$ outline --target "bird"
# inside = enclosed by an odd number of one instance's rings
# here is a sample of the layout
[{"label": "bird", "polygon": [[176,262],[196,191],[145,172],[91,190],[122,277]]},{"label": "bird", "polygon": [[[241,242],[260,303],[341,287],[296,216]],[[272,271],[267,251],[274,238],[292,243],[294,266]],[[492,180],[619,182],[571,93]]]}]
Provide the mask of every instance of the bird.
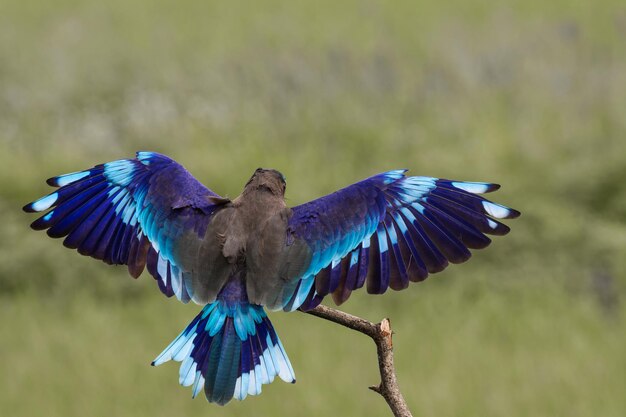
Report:
[{"label": "bird", "polygon": [[356,290],[364,287],[369,294],[382,294],[389,290],[402,290],[453,264],[468,261],[472,249],[483,249],[492,242],[487,235],[506,235],[511,229],[498,220],[517,218],[520,212],[480,196],[501,188],[498,184],[406,175],[406,170],[393,170],[375,175],[330,194],[291,208],[285,203],[286,179],[278,170],[259,168],[254,172],[239,196],[233,199],[222,197],[200,183],[181,164],[157,152],[139,151],[134,157],[96,165],[92,168],[50,178],[46,182],[57,190],[23,207],[23,211],[44,213],[30,225],[34,230],[45,230],[51,238],[64,238],[63,245],[108,264],[126,265],[131,276],[137,279],[146,268],[164,295],[203,306],[201,311],[152,363],[157,366],[169,361],[180,362],[179,384],[192,387],[193,399],[202,391],[209,402],[221,405],[261,393],[263,385],[271,383],[276,377],[294,384],[296,375],[283,345],[265,311],[310,311],[328,296],[339,306]]}]

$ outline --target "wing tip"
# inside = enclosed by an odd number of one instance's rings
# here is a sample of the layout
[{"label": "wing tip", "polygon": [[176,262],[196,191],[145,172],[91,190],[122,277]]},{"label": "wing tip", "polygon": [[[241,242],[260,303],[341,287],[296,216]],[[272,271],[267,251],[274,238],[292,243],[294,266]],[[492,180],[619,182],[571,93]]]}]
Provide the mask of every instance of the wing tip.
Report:
[{"label": "wing tip", "polygon": [[510,213],[507,219],[515,219],[520,217],[521,216],[521,212],[517,210],[510,208],[509,209]]},{"label": "wing tip", "polygon": [[452,186],[453,188],[467,192],[471,194],[485,194],[497,191],[501,188],[501,185],[496,183],[479,182],[461,181],[449,181],[445,180],[441,182],[448,186]]},{"label": "wing tip", "polygon": [[53,193],[45,196],[33,202],[26,204],[22,209],[26,212],[32,213],[37,212],[42,212],[47,210],[56,204],[59,195],[56,191]]},{"label": "wing tip", "polygon": [[94,174],[93,169],[89,169],[87,170],[74,172],[60,175],[46,179],[46,183],[50,186],[55,187],[63,187],[72,184],[92,175]]},{"label": "wing tip", "polygon": [[53,177],[47,178],[45,182],[50,186],[55,187],[60,187],[61,185],[59,182],[61,176],[57,176]]},{"label": "wing tip", "polygon": [[482,201],[482,207],[485,213],[494,218],[499,219],[514,219],[520,216],[522,214],[516,210],[503,205],[486,200]]},{"label": "wing tip", "polygon": [[494,192],[500,189],[501,187],[501,185],[496,183],[490,183],[489,186],[488,190],[484,192],[487,193]]}]

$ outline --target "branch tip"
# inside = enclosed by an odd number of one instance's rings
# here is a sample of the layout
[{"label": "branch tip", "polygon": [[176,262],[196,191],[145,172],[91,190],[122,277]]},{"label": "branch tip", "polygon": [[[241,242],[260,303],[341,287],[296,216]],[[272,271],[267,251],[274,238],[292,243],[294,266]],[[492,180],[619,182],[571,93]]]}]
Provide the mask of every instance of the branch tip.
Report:
[{"label": "branch tip", "polygon": [[315,308],[305,312],[351,329],[355,330],[368,336],[375,342],[377,349],[379,370],[381,378],[381,383],[376,386],[370,386],[369,389],[378,393],[385,399],[395,417],[413,417],[398,386],[396,374],[393,359],[393,350],[392,337],[393,333],[389,319],[385,318],[379,323],[375,324],[364,319],[338,310],[321,305]]}]

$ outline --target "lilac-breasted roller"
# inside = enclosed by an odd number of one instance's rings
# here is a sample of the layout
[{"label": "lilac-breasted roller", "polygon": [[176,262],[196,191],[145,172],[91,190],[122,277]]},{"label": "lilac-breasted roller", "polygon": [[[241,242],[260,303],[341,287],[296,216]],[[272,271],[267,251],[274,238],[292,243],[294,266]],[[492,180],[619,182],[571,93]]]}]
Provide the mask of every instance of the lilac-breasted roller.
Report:
[{"label": "lilac-breasted roller", "polygon": [[239,196],[232,200],[216,195],[171,158],[152,152],[138,152],[135,158],[109,162],[86,170],[50,178],[47,183],[59,189],[23,208],[28,212],[48,212],[31,224],[33,230],[46,230],[49,237],[64,238],[63,245],[110,264],[127,264],[130,275],[137,278],[146,267],[166,296],[203,305],[202,311],[152,363],[157,366],[170,360],[181,362],[179,383],[192,387],[194,397],[203,389],[208,401],[221,404],[261,393],[262,385],[271,383],[277,375],[286,382],[295,382],[295,375],[285,350],[263,308],[288,311],[313,309],[329,294],[337,305],[347,300],[352,291],[365,286],[369,294],[381,294],[389,289],[402,290],[453,263],[462,263],[471,257],[470,249],[482,249],[491,243],[487,235],[506,235],[510,229],[496,219],[516,218],[520,213],[479,196],[499,189],[498,184],[456,181],[420,176],[405,176],[405,169],[378,174],[311,202],[290,208],[285,203],[285,178],[277,170],[257,168]]}]

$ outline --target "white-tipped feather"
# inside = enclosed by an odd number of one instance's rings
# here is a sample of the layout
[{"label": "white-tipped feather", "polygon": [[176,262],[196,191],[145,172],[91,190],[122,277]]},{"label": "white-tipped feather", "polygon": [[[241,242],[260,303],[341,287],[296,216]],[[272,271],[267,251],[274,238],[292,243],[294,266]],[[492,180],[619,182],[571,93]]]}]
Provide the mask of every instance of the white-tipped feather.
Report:
[{"label": "white-tipped feather", "polygon": [[454,187],[473,194],[482,194],[488,191],[491,184],[476,182],[451,182],[452,186]]},{"label": "white-tipped feather", "polygon": [[181,281],[179,275],[180,270],[175,266],[171,263],[169,263],[169,268],[171,280],[172,290],[179,301],[182,297],[182,288]]},{"label": "white-tipped feather", "polygon": [[206,379],[202,376],[200,371],[196,371],[196,378],[194,382],[193,389],[192,398],[195,398],[200,391],[201,391],[204,386],[205,380]]},{"label": "white-tipped feather", "polygon": [[193,343],[197,335],[195,332],[193,334],[187,341],[178,351],[173,353],[172,358],[172,360],[177,361],[181,361],[189,355],[194,346]]},{"label": "white-tipped feather", "polygon": [[167,269],[168,271],[167,265],[167,261],[160,255],[159,254],[157,265],[157,270],[162,282],[164,286],[167,286]]},{"label": "white-tipped feather", "polygon": [[240,390],[241,400],[245,399],[247,395],[249,387],[249,382],[250,382],[248,373],[245,373],[240,376],[241,384]]},{"label": "white-tipped feather", "polygon": [[268,343],[268,348],[264,350],[262,356],[264,360],[265,370],[266,368],[266,373],[269,383],[273,382],[274,378],[276,374],[276,371],[274,367],[274,363],[271,352],[270,345]]},{"label": "white-tipped feather", "polygon": [[279,375],[283,381],[292,383],[296,380],[295,373],[280,339],[278,339],[278,353],[282,360],[282,364],[286,369],[284,375],[282,372],[282,365],[281,368],[281,373]]},{"label": "white-tipped feather", "polygon": [[60,176],[56,177],[56,184],[60,187],[62,187],[68,185],[77,181],[89,175],[91,173],[88,171],[83,171],[81,172],[77,172],[65,174]]},{"label": "white-tipped feather", "polygon": [[273,380],[273,375],[269,373],[266,363],[267,361],[262,353],[259,357],[259,365],[255,367],[255,371],[257,379],[260,384],[270,384]]},{"label": "white-tipped feather", "polygon": [[186,342],[187,338],[183,332],[176,337],[152,362],[154,366],[157,366],[168,361],[172,359],[172,352],[177,350]]},{"label": "white-tipped feather", "polygon": [[189,386],[193,384],[195,380],[195,375],[197,368],[197,364],[194,359],[189,355],[183,362],[180,368],[179,373],[179,383],[183,386]]},{"label": "white-tipped feather", "polygon": [[[258,395],[262,392],[263,378],[261,375],[264,371],[265,373],[264,367],[263,367],[259,365],[255,367],[255,379],[254,394],[251,395]],[[264,382],[267,383],[269,382]]]},{"label": "white-tipped feather", "polygon": [[51,207],[58,199],[58,193],[55,192],[44,197],[32,203],[31,206],[32,210],[39,212],[44,211]]},{"label": "white-tipped feather", "polygon": [[257,372],[256,372],[259,366],[260,365],[256,365],[254,369],[251,369],[249,374],[250,378],[248,393],[250,395],[257,395],[260,391],[260,384],[257,380]]},{"label": "white-tipped feather", "polygon": [[507,208],[498,204],[486,201],[483,201],[482,204],[486,212],[490,215],[496,218],[505,218],[509,215],[511,211]]},{"label": "white-tipped feather", "polygon": [[242,376],[238,377],[235,384],[234,393],[234,398],[238,400],[240,400],[242,399],[241,394],[241,386],[242,380],[241,382],[241,377]]}]

